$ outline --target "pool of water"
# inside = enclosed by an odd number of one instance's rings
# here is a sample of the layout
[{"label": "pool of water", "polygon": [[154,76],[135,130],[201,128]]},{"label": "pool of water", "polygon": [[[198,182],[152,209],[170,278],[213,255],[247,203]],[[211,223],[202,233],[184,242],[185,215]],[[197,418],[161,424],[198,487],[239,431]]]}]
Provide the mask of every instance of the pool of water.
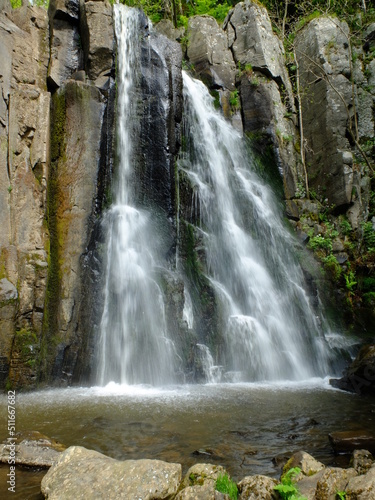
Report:
[{"label": "pool of water", "polygon": [[[305,382],[268,384],[226,384],[167,387],[162,389],[134,386],[120,386],[112,383],[104,387],[58,389],[18,395],[16,403],[17,410],[16,431],[36,430],[69,446],[81,445],[120,460],[150,458],[182,463],[184,473],[193,463],[208,462],[224,465],[235,480],[245,476],[260,473],[277,477],[281,471],[277,459],[298,450],[303,449],[328,465],[336,461],[329,444],[328,433],[335,431],[364,429],[375,432],[375,399],[342,392],[329,387],[328,379],[313,379]],[[39,499],[39,484],[44,472],[17,469],[17,494],[8,498]],[[1,419],[0,440],[7,438],[6,420],[6,396],[1,396]],[[7,465],[0,469],[1,484],[6,484]]]}]

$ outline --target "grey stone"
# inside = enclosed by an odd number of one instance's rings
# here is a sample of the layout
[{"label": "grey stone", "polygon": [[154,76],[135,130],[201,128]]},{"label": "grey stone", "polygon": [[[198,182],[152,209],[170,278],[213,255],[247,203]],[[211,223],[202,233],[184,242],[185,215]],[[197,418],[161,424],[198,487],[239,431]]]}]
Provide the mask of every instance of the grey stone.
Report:
[{"label": "grey stone", "polygon": [[174,498],[177,492],[181,478],[181,465],[163,462],[158,460],[133,460],[119,461],[105,456],[95,451],[86,449],[82,447],[72,446],[61,454],[58,460],[49,470],[42,480],[41,489],[44,496],[50,500],[87,499],[87,498],[106,499],[111,498],[131,500],[136,500],[140,498],[144,500],[170,499]]},{"label": "grey stone", "polygon": [[177,41],[181,41],[181,40],[185,33],[185,28],[183,27],[178,28],[174,28],[173,23],[168,19],[163,19],[155,25],[155,29],[161,34],[165,36],[171,40]]},{"label": "grey stone", "polygon": [[238,3],[228,15],[223,26],[228,38],[228,44],[236,61],[240,67],[240,73],[239,84],[244,132],[251,137],[256,137],[259,143],[259,149],[267,149],[271,144],[275,163],[283,176],[285,197],[289,199],[293,198],[297,187],[298,179],[303,178],[303,174],[294,143],[297,133],[295,125],[295,112],[293,92],[286,68],[283,47],[281,42],[273,32],[271,23],[266,9],[257,2],[247,1]]},{"label": "grey stone", "polygon": [[[65,447],[56,441],[38,432],[29,432],[17,436],[15,443],[15,463],[18,465],[22,465],[30,467],[36,467],[47,468],[56,463],[60,455],[65,449]],[[4,463],[8,463],[9,453],[9,447],[6,442],[5,444],[0,445],[0,462]]]},{"label": "grey stone", "polygon": [[187,55],[189,60],[194,66],[195,73],[211,87],[234,90],[236,68],[231,52],[228,48],[227,43],[227,39],[224,33],[217,23],[215,19],[209,16],[195,16],[189,19],[188,28],[188,35],[189,41],[187,49]]},{"label": "grey stone", "polygon": [[360,500],[371,500],[374,498],[375,486],[375,467],[371,467],[368,472],[364,475],[360,475],[356,477],[352,477],[349,481],[346,487],[346,492],[348,497]]},{"label": "grey stone", "polygon": [[48,10],[50,19],[61,19],[71,23],[78,23],[79,19],[79,0],[51,0],[49,3],[49,8]]},{"label": "grey stone", "polygon": [[317,484],[325,473],[325,469],[323,469],[317,472],[310,476],[305,476],[301,478],[298,482],[298,489],[299,493],[302,497],[306,497],[307,500],[316,500],[315,496]]},{"label": "grey stone", "polygon": [[367,450],[362,449],[358,450],[354,450],[353,453],[350,465],[354,468],[359,475],[365,474],[371,468],[374,463],[374,458],[372,454]]},{"label": "grey stone", "polygon": [[[329,203],[338,206],[348,207],[352,200],[353,175],[352,164],[349,158],[350,145],[346,137],[349,116],[347,110],[351,107],[352,95],[352,86],[350,80],[350,67],[348,45],[349,28],[346,23],[330,17],[322,17],[311,21],[295,38],[296,53],[300,72],[300,85],[303,90],[302,101],[302,107],[304,134],[307,142],[306,157],[310,186],[319,194],[327,198]],[[311,102],[316,103],[311,107]]]},{"label": "grey stone", "polygon": [[6,302],[4,301],[14,300],[18,298],[18,293],[16,287],[10,282],[5,278],[4,278],[0,280],[0,302]]},{"label": "grey stone", "polygon": [[351,479],[357,476],[357,472],[351,468],[347,469],[335,468],[326,468],[322,476],[319,480],[317,484],[315,495],[315,500],[336,500],[337,491],[347,491],[347,486],[350,480]]},{"label": "grey stone", "polygon": [[274,488],[278,483],[276,480],[262,475],[257,475],[253,476],[248,476],[244,478],[238,483],[239,494],[239,500],[273,500],[278,498],[278,495],[274,489]]},{"label": "grey stone", "polygon": [[367,67],[369,75],[368,78],[368,83],[371,88],[372,95],[375,95],[375,59],[373,59],[368,65]]},{"label": "grey stone", "polygon": [[224,28],[227,33],[229,46],[233,52],[235,60],[243,66],[250,64],[254,70],[258,70],[283,85],[287,93],[292,108],[293,104],[292,91],[291,86],[285,65],[284,54],[284,50],[281,42],[273,32],[271,22],[266,8],[256,2],[246,0],[237,4],[233,10],[229,13],[224,23]]},{"label": "grey stone", "polygon": [[83,58],[78,21],[79,17],[79,0],[51,0],[48,8],[51,30],[51,47],[50,62],[48,74],[48,82],[50,87],[54,90],[59,87],[77,71],[83,68]]},{"label": "grey stone", "polygon": [[[62,372],[72,373],[79,346],[73,343],[76,336],[80,315],[79,306],[83,292],[82,287],[81,260],[87,246],[91,225],[91,215],[94,210],[98,181],[102,123],[105,106],[102,95],[95,86],[74,80],[69,80],[58,92],[62,93],[65,99],[65,145],[64,154],[54,161],[59,164],[55,181],[58,185],[60,202],[57,207],[57,216],[59,221],[58,234],[61,278],[59,285],[60,300],[57,309],[52,312],[56,315],[57,331],[64,333],[61,345],[48,345],[52,358],[56,358],[55,371],[61,376]],[[58,354],[61,349],[63,351],[68,344],[70,347],[68,360]]]},{"label": "grey stone", "polygon": [[[355,392],[359,394],[369,393],[371,394],[375,392],[375,345],[367,345],[362,348],[355,359],[341,379],[334,379],[330,381],[332,386],[351,392]],[[369,442],[369,434],[360,430],[358,436],[354,433],[348,433],[348,439],[342,439],[336,442],[335,436],[341,434],[339,433],[332,434],[331,444],[338,452],[343,445],[347,451],[351,451],[356,448],[367,449],[374,453],[375,449],[375,437],[371,437]],[[342,438],[345,438],[345,433],[342,433]],[[351,435],[354,439],[354,442],[351,438]]]},{"label": "grey stone", "polygon": [[292,455],[292,456],[284,467],[283,472],[284,474],[290,470],[291,468],[298,467],[301,469],[301,473],[293,478],[296,483],[305,476],[310,476],[315,474],[325,468],[324,464],[318,461],[313,457],[309,454],[303,451],[300,451]]},{"label": "grey stone", "polygon": [[203,485],[188,486],[178,493],[175,500],[215,500],[215,481],[211,480],[207,480]]},{"label": "grey stone", "polygon": [[10,0],[0,0],[0,12],[3,12],[10,13],[12,8],[11,5]]},{"label": "grey stone", "polygon": [[181,486],[183,489],[189,486],[193,486],[197,484],[201,485],[206,483],[212,481],[216,483],[217,478],[221,475],[227,474],[226,470],[222,466],[202,463],[196,464],[190,467],[183,480]]},{"label": "grey stone", "polygon": [[93,1],[86,1],[81,0],[81,32],[85,58],[85,65],[87,73],[90,79],[94,80],[105,71],[110,74],[113,65],[114,45],[114,33],[112,11],[112,7],[107,0]]}]

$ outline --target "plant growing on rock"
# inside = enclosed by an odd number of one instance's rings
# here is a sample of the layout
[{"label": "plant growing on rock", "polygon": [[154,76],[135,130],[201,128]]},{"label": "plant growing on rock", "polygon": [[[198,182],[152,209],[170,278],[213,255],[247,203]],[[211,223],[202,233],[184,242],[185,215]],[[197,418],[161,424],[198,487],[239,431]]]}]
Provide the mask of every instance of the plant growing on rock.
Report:
[{"label": "plant growing on rock", "polygon": [[292,467],[287,473],[282,476],[281,480],[281,484],[275,486],[274,489],[279,493],[280,497],[284,500],[307,500],[307,498],[300,495],[299,491],[295,484],[293,480],[297,475],[301,473],[301,469],[298,467]]},{"label": "plant growing on rock", "polygon": [[220,492],[229,495],[229,496],[231,500],[237,500],[238,493],[238,489],[236,483],[230,479],[228,475],[224,474],[226,475],[219,475],[216,481],[216,484],[215,489]]},{"label": "plant growing on rock", "polygon": [[234,90],[234,91],[230,93],[230,97],[229,100],[232,112],[234,113],[239,110],[240,105],[239,96],[238,90]]}]

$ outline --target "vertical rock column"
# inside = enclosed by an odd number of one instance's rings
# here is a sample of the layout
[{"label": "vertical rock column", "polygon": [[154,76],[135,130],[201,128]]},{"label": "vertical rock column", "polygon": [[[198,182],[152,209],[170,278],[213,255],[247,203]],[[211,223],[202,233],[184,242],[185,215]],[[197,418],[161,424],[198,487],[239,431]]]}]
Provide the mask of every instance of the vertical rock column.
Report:
[{"label": "vertical rock column", "polygon": [[4,384],[7,379],[9,384],[14,387],[33,385],[36,379],[36,358],[41,334],[47,271],[48,235],[45,224],[47,172],[49,152],[50,95],[46,88],[48,57],[48,24],[45,9],[27,6],[17,9],[1,13],[0,44],[1,91],[0,96],[0,211],[1,223],[0,248],[0,383]]},{"label": "vertical rock column", "polygon": [[228,38],[228,44],[239,72],[237,84],[241,99],[241,109],[244,132],[259,145],[263,153],[269,153],[271,161],[275,161],[283,177],[285,195],[287,199],[293,198],[298,180],[303,179],[303,173],[299,164],[295,149],[295,140],[297,136],[296,123],[296,114],[292,89],[286,68],[283,47],[281,42],[273,32],[271,23],[266,9],[256,2],[247,0],[237,4],[233,10],[229,12],[223,26]]},{"label": "vertical rock column", "polygon": [[300,83],[302,91],[302,106],[304,133],[307,142],[306,161],[308,165],[309,183],[319,196],[343,211],[348,208],[352,201],[353,173],[353,158],[347,132],[348,123],[351,118],[353,101],[349,55],[349,29],[347,24],[331,17],[323,17],[312,21],[298,34],[295,40],[296,51],[300,72]]},{"label": "vertical rock column", "polygon": [[90,285],[86,275],[91,270],[84,265],[95,224],[95,219],[100,212],[103,195],[101,190],[102,170],[106,168],[106,150],[112,146],[103,144],[108,138],[106,127],[111,127],[106,118],[107,107],[113,87],[113,50],[114,38],[111,6],[106,1],[92,2],[64,1],[57,0],[50,3],[49,11],[51,27],[51,61],[47,78],[52,92],[51,165],[48,208],[51,237],[50,268],[48,280],[48,290],[41,360],[41,377],[42,381],[64,383],[71,382],[76,367],[78,354],[85,342],[84,338],[91,326],[83,310],[84,298],[93,291],[85,288]]}]

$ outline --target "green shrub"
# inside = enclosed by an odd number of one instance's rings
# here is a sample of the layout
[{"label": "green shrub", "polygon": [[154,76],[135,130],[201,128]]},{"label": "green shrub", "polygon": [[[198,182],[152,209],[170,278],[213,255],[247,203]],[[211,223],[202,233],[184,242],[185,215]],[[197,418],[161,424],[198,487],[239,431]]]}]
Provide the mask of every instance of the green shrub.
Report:
[{"label": "green shrub", "polygon": [[228,475],[219,475],[219,476],[216,481],[216,487],[215,485],[216,490],[222,493],[229,495],[230,499],[233,500],[237,500],[238,492],[237,486],[235,482],[230,479]]},{"label": "green shrub", "polygon": [[282,476],[281,480],[281,484],[275,486],[274,489],[279,493],[280,497],[284,500],[307,500],[306,497],[301,496],[298,489],[294,483],[293,478],[297,475],[301,473],[301,469],[299,467],[295,467],[290,469],[287,473]]},{"label": "green shrub", "polygon": [[330,278],[334,281],[338,281],[342,271],[341,267],[338,262],[336,258],[333,254],[331,254],[323,258],[324,267],[325,271]]},{"label": "green shrub", "polygon": [[366,306],[370,307],[374,307],[375,305],[375,292],[368,292],[363,294],[363,301]]},{"label": "green shrub", "polygon": [[229,101],[232,111],[235,112],[239,109],[240,105],[239,99],[239,95],[238,90],[235,90],[230,93],[230,96]]},{"label": "green shrub", "polygon": [[364,277],[362,281],[362,290],[368,292],[374,291],[375,293],[375,278],[371,277]]},{"label": "green shrub", "polygon": [[330,238],[326,238],[319,234],[309,239],[308,247],[309,246],[313,251],[321,250],[326,250],[329,254],[332,250],[332,241]]},{"label": "green shrub", "polygon": [[362,223],[363,236],[363,240],[367,249],[374,248],[375,248],[375,233],[372,222],[368,221],[369,222]]}]

